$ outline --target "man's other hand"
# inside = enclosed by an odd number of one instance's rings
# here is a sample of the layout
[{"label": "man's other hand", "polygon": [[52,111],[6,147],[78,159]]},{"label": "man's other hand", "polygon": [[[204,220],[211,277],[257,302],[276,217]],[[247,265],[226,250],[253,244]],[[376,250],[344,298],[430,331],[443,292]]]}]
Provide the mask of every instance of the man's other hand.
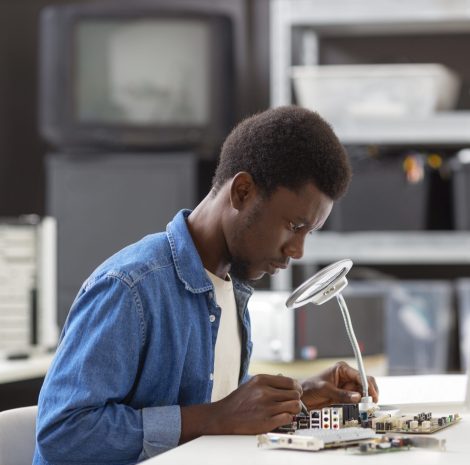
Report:
[{"label": "man's other hand", "polygon": [[[358,371],[350,366],[345,362],[338,362],[333,366],[316,376],[309,378],[302,383],[303,394],[302,399],[309,410],[322,408],[331,404],[340,403],[357,403],[361,401],[363,389],[360,375]],[[376,381],[372,376],[368,376],[368,392],[374,402],[378,402],[378,395],[379,391]]]}]

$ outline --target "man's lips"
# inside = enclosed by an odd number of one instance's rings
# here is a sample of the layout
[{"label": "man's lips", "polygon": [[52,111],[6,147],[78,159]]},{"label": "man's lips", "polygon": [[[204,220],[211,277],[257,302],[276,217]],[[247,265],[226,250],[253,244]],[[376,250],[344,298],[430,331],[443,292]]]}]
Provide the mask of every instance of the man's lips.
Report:
[{"label": "man's lips", "polygon": [[287,265],[283,264],[274,264],[275,267],[282,269],[286,269],[287,267]]},{"label": "man's lips", "polygon": [[288,261],[287,263],[281,263],[271,262],[271,265],[276,268],[282,269],[286,269],[288,265]]}]

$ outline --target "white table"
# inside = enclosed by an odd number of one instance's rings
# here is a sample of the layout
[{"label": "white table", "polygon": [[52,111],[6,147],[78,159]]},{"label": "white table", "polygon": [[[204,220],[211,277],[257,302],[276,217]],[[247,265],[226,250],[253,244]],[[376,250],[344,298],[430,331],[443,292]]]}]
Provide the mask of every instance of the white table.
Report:
[{"label": "white table", "polygon": [[35,355],[27,359],[19,360],[0,360],[0,383],[8,383],[44,377],[53,358],[53,354],[46,354],[42,355]]},{"label": "white table", "polygon": [[371,465],[382,464],[398,464],[403,461],[414,464],[443,465],[467,465],[470,458],[470,415],[466,415],[460,424],[452,426],[434,435],[447,439],[447,448],[445,452],[414,448],[409,451],[385,454],[375,454],[370,456],[354,455],[343,449],[314,452],[295,451],[275,449],[263,449],[257,448],[257,441],[255,436],[204,436],[154,458],[143,462],[147,465],[183,464],[200,465],[283,465],[289,464],[302,465],[344,465],[353,464],[362,465],[366,462]]},{"label": "white table", "polygon": [[[407,463],[435,465],[467,465],[470,459],[470,412],[466,413],[464,404],[466,381],[466,375],[444,375],[440,376],[410,376],[378,378],[382,403],[397,403],[401,399],[407,405],[399,405],[402,413],[432,412],[434,416],[440,413],[460,413],[464,417],[460,423],[449,427],[432,436],[447,439],[446,451],[439,451],[414,448],[409,451],[366,456],[362,455],[354,455],[344,449],[329,450],[317,452],[311,452],[258,448],[256,436],[204,436],[144,462],[147,465],[169,465],[180,464],[203,465],[282,465],[290,464],[301,465],[344,465],[353,464],[362,465],[366,462],[372,465],[381,464],[399,464],[402,460]],[[442,399],[441,404],[435,401]]]}]

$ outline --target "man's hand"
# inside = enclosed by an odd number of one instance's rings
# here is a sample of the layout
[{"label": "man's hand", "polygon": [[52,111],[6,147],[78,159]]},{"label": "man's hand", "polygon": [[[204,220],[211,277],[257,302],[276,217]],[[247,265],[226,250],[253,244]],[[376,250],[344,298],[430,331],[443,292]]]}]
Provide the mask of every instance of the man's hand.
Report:
[{"label": "man's hand", "polygon": [[[309,409],[318,409],[334,403],[356,403],[360,401],[363,392],[361,380],[359,372],[344,362],[338,362],[333,366],[316,376],[309,378],[302,383],[303,393],[302,400]],[[378,388],[374,377],[368,376],[368,386],[369,394],[372,398],[374,402],[378,402]]]},{"label": "man's hand", "polygon": [[181,408],[182,428],[180,443],[184,442],[204,434],[254,434],[265,433],[292,421],[292,416],[298,414],[301,409],[300,399],[302,394],[302,388],[297,381],[284,376],[262,375],[256,375],[225,398],[211,404],[190,406]]}]

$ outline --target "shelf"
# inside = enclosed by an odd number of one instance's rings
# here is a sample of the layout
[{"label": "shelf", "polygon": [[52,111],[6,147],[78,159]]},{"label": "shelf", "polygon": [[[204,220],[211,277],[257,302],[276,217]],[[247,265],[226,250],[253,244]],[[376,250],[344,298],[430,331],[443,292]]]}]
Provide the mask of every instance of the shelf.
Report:
[{"label": "shelf", "polygon": [[414,32],[428,33],[449,32],[464,32],[470,30],[470,0],[462,0],[445,1],[439,0],[336,0],[272,0],[272,11],[283,18],[284,22],[294,25],[312,26],[322,33],[332,33],[336,35],[349,35],[354,32],[361,34],[372,32],[391,34]]},{"label": "shelf", "polygon": [[461,111],[457,112],[443,112],[427,117],[374,118],[370,119],[347,118],[340,120],[334,120],[330,121],[337,135],[344,144],[357,144],[407,145],[411,144],[422,145],[429,145],[434,144],[446,146],[451,145],[463,146],[470,145],[470,111]]},{"label": "shelf", "polygon": [[[290,262],[295,264],[315,266],[328,264],[342,259],[349,258],[357,265],[364,264],[375,265],[470,265],[470,231],[402,231],[398,232],[384,231],[352,232],[334,232],[320,231],[306,237],[303,258]],[[281,270],[271,278],[271,288],[275,290],[287,290],[292,289],[292,265],[285,270]]]},{"label": "shelf", "polygon": [[431,231],[415,232],[385,232],[381,231],[359,232],[331,232],[321,231],[307,237],[305,244],[303,258],[294,263],[312,264],[327,263],[346,258],[352,259],[354,263],[384,264],[470,264],[470,231],[460,231],[438,232]]}]

